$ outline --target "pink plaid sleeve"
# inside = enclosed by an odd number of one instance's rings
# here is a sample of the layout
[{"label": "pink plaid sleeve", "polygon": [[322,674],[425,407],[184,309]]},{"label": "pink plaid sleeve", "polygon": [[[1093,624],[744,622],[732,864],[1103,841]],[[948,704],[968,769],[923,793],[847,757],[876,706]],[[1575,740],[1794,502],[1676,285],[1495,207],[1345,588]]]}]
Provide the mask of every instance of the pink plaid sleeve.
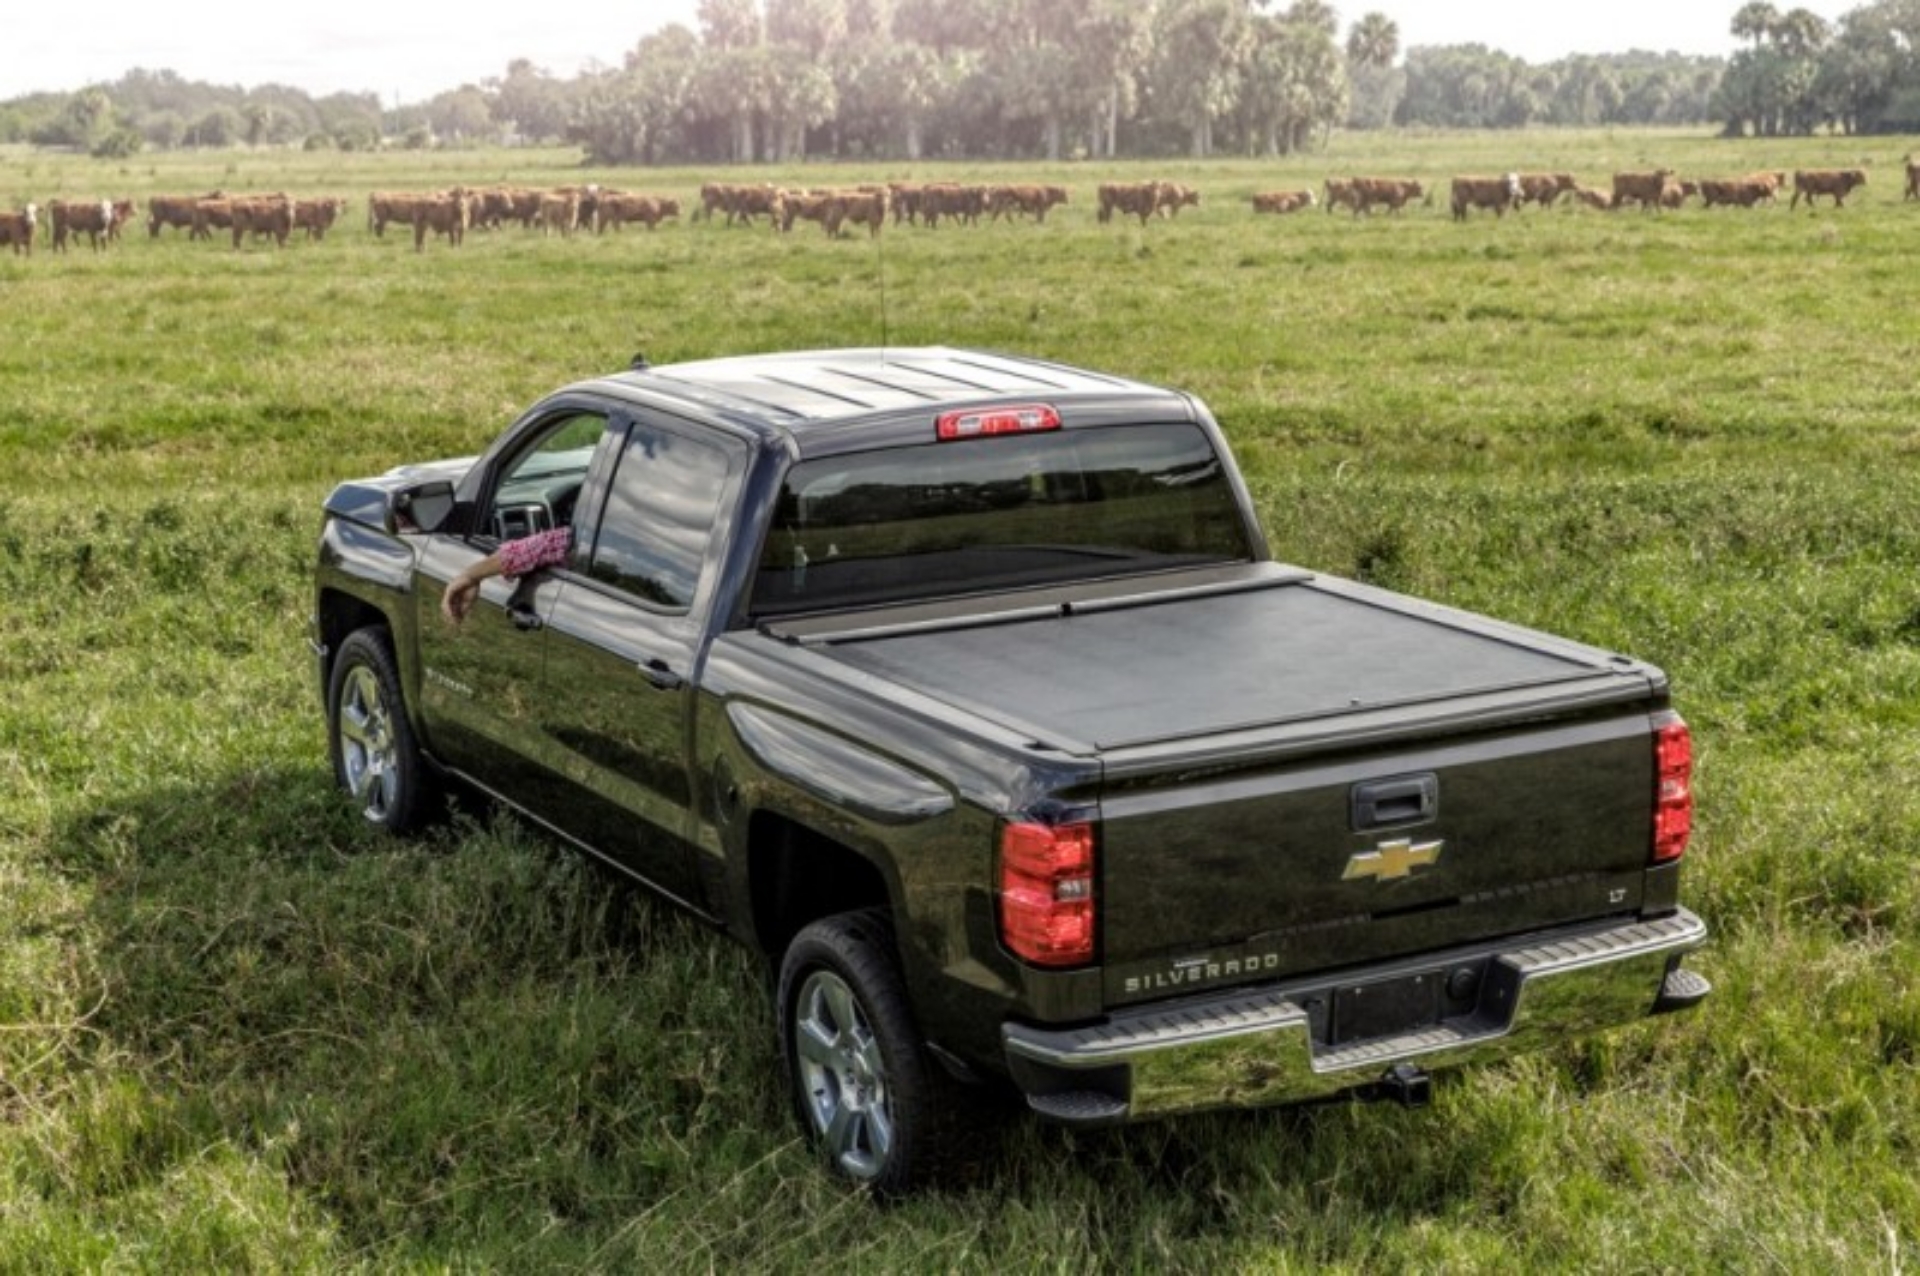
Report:
[{"label": "pink plaid sleeve", "polygon": [[501,565],[501,574],[508,578],[518,578],[544,567],[556,565],[564,562],[570,552],[572,527],[560,527],[521,538],[505,541],[498,546],[496,553]]}]

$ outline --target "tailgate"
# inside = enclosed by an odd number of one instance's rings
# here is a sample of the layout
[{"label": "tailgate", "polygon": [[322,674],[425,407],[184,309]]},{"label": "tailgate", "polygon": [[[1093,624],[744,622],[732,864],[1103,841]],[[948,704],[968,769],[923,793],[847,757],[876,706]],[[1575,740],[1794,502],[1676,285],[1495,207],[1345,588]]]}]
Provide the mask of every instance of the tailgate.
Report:
[{"label": "tailgate", "polygon": [[1101,942],[1110,1004],[1385,959],[1595,917],[1630,913],[1640,905],[1648,862],[1654,788],[1650,717],[1645,708],[1604,717],[1486,733],[1453,743],[1219,775],[1164,773],[1109,786],[1102,803]]}]

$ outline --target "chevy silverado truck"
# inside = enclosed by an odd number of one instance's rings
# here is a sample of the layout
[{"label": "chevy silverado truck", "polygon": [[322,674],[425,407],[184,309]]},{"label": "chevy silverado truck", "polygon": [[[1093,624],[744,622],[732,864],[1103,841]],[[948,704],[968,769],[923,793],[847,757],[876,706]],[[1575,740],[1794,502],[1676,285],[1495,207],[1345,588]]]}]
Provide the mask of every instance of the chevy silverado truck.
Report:
[{"label": "chevy silverado truck", "polygon": [[[449,781],[478,791],[766,955],[775,979],[781,1048],[799,1121],[835,1173],[889,1195],[935,1176],[960,1136],[953,1114],[996,1087],[1051,1120],[1088,1126],[1345,1094],[1424,1102],[1430,1072],[1697,1005],[1710,986],[1681,962],[1707,935],[1677,893],[1692,818],[1690,738],[1660,670],[1635,659],[1274,560],[1218,424],[1193,396],[1119,377],[993,353],[937,348],[802,352],[647,366],[567,386],[539,401],[477,457],[411,466],[338,486],[324,503],[311,634],[336,777],[369,823],[398,834],[430,820]],[[491,578],[464,624],[443,619],[446,582],[510,537],[570,527],[568,561],[517,579]]]}]

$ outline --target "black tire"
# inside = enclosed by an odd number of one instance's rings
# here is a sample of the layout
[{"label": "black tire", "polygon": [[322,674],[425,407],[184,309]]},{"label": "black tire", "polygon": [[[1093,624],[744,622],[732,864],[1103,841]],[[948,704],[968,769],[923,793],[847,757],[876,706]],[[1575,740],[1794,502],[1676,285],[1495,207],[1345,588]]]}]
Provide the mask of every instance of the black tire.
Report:
[{"label": "black tire", "polygon": [[386,832],[397,835],[412,832],[430,822],[440,809],[437,780],[415,743],[389,638],[383,628],[369,627],[355,631],[342,643],[331,670],[328,691],[329,748],[336,782],[350,795],[366,821]]},{"label": "black tire", "polygon": [[893,948],[893,933],[884,913],[869,911],[836,915],[808,925],[792,941],[781,964],[778,993],[780,1035],[791,1097],[804,1132],[834,1173],[881,1196],[894,1199],[940,1178],[952,1161],[957,1086],[928,1055],[920,1043]]}]

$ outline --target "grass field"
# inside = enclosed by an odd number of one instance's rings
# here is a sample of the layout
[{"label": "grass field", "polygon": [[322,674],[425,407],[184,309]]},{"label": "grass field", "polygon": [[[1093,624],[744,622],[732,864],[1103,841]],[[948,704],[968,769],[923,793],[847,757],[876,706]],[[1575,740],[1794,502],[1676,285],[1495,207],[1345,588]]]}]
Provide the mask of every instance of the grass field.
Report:
[{"label": "grass field", "polygon": [[[1920,1264],[1920,313],[1912,299],[1920,204],[1900,201],[1902,138],[1729,143],[1674,133],[1352,138],[1281,164],[811,169],[768,179],[999,178],[1064,182],[1073,200],[1044,224],[888,232],[878,244],[691,223],[568,241],[511,231],[426,250],[363,229],[364,192],[500,180],[605,182],[682,196],[721,172],[583,172],[555,153],[141,158],[126,164],[0,150],[0,204],[210,188],[349,194],[354,210],[326,241],[279,250],[132,237],[109,252],[0,258],[0,974],[0,1270],[1610,1270],[1903,1272]],[[1199,391],[1235,442],[1278,556],[1632,652],[1667,668],[1698,748],[1698,823],[1684,894],[1716,931],[1696,965],[1717,985],[1704,1010],[1440,1080],[1429,1110],[1341,1106],[1220,1115],[1090,1137],[1018,1122],[984,1135],[976,1181],[883,1212],[815,1172],[781,1101],[763,975],[735,946],[612,884],[509,820],[475,813],[419,845],[372,839],[332,793],[304,632],[318,502],[335,480],[477,448],[545,389],[628,361],[879,341],[980,345],[1113,369]],[[1663,162],[1687,174],[1869,164],[1871,184],[1843,209],[1604,214],[1570,209],[1453,224],[1442,205],[1377,217],[1253,218],[1246,195],[1340,176],[1571,169],[1588,181]],[[1195,184],[1205,199],[1174,222],[1095,224],[1095,183],[1149,175]]]}]

